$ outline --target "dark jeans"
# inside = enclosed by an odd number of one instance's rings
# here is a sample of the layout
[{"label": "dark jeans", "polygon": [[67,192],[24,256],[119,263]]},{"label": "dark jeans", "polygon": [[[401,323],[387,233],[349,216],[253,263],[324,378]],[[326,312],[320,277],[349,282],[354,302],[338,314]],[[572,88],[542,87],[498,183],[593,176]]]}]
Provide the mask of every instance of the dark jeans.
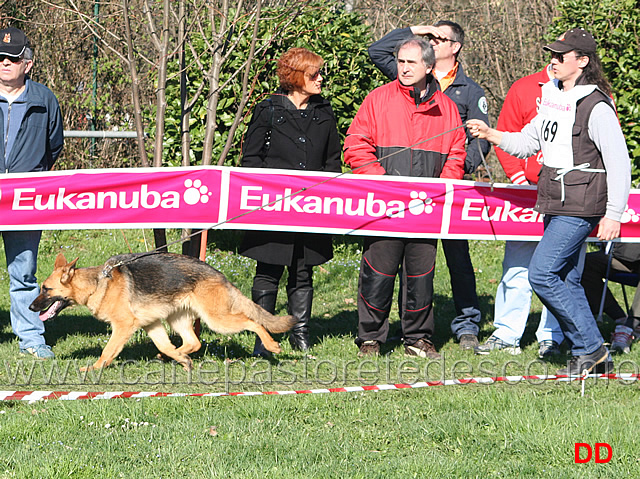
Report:
[{"label": "dark jeans", "polygon": [[464,334],[471,334],[477,336],[481,319],[481,314],[476,289],[475,275],[469,252],[469,244],[467,240],[441,239],[442,245],[450,275],[450,281],[456,316],[451,323],[451,331],[458,338]]},{"label": "dark jeans", "polygon": [[[469,252],[469,245],[467,240],[446,240],[441,240],[450,275],[450,281],[456,316],[451,323],[451,331],[458,338],[464,334],[478,335],[481,315],[476,289],[475,275]],[[403,269],[401,276],[399,298],[399,312],[401,319],[404,315],[406,296],[406,276]]]}]

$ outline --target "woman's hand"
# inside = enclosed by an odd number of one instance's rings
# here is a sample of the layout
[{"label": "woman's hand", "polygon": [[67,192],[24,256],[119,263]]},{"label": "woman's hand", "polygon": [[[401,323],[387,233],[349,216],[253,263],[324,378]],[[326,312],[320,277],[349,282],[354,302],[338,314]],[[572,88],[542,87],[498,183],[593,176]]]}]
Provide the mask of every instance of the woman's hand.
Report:
[{"label": "woman's hand", "polygon": [[608,218],[604,217],[599,221],[597,236],[599,240],[604,241],[609,241],[620,237],[621,222],[613,220]]},{"label": "woman's hand", "polygon": [[485,139],[492,143],[492,144],[497,145],[501,142],[502,138],[502,132],[491,128],[484,122],[478,119],[471,119],[467,121],[466,125],[471,135],[477,138]]},{"label": "woman's hand", "polygon": [[477,119],[471,119],[467,121],[466,125],[469,131],[473,136],[477,138],[486,139],[490,129],[486,123],[481,120]]}]

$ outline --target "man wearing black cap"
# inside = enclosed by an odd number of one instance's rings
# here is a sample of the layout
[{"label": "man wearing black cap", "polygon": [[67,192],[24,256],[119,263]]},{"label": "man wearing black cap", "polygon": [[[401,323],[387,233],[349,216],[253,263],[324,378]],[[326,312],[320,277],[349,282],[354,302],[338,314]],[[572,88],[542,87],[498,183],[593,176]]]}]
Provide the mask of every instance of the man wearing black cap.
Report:
[{"label": "man wearing black cap", "polygon": [[565,336],[572,344],[572,360],[557,374],[575,376],[588,372],[611,372],[613,365],[580,282],[578,261],[582,244],[597,225],[597,237],[604,242],[620,237],[620,220],[626,206],[630,187],[630,161],[624,138],[610,97],[611,89],[603,74],[594,39],[588,31],[576,28],[565,33],[562,38],[544,48],[552,53],[551,64],[555,79],[542,87],[542,96],[537,116],[520,133],[507,133],[491,129],[478,120],[469,120],[468,126],[474,136],[485,138],[510,154],[525,157],[541,148],[543,155],[543,163],[538,184],[538,195],[535,209],[544,215],[544,234],[531,260],[528,279],[536,293],[558,320]]},{"label": "man wearing black cap", "polygon": [[[0,173],[23,173],[50,170],[63,148],[63,130],[62,117],[56,97],[47,87],[31,80],[27,75],[33,66],[33,54],[25,33],[15,27],[0,29]],[[8,271],[10,277],[11,323],[14,332],[19,338],[20,353],[29,354],[38,359],[52,359],[54,354],[44,340],[44,326],[37,313],[30,311],[28,307],[39,293],[36,276],[38,247],[42,231],[2,231]]]}]

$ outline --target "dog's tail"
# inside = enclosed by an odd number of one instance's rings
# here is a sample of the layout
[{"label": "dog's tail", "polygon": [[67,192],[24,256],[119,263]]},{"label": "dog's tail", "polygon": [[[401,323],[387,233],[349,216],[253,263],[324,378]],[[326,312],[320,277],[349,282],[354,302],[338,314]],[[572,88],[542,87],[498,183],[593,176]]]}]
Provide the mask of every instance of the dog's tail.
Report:
[{"label": "dog's tail", "polygon": [[272,333],[283,333],[288,331],[296,324],[297,320],[292,315],[277,316],[270,313],[245,296],[234,286],[232,286],[231,298],[233,303],[232,309],[241,311],[249,318],[262,326],[268,331]]}]

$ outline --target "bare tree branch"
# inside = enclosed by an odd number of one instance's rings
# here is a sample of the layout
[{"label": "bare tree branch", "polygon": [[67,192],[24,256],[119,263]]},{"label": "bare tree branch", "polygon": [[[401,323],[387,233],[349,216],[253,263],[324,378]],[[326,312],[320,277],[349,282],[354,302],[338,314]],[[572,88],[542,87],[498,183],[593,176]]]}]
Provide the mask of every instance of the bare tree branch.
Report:
[{"label": "bare tree branch", "polygon": [[223,165],[227,155],[232,145],[235,132],[242,118],[244,109],[247,103],[247,89],[252,62],[254,57],[256,42],[258,35],[258,30],[260,19],[262,0],[258,0],[257,5],[254,22],[254,28],[248,57],[245,63],[245,69],[242,82],[242,94],[236,111],[236,115],[233,123],[230,128],[225,146],[221,154],[217,164],[219,166]]},{"label": "bare tree branch", "polygon": [[125,34],[127,45],[127,61],[132,79],[132,95],[134,110],[134,116],[137,135],[138,151],[143,168],[149,166],[147,154],[145,147],[144,134],[144,130],[142,120],[142,114],[140,102],[140,93],[138,73],[136,67],[131,29],[129,19],[129,4],[128,0],[123,0],[123,17],[125,29]]}]

